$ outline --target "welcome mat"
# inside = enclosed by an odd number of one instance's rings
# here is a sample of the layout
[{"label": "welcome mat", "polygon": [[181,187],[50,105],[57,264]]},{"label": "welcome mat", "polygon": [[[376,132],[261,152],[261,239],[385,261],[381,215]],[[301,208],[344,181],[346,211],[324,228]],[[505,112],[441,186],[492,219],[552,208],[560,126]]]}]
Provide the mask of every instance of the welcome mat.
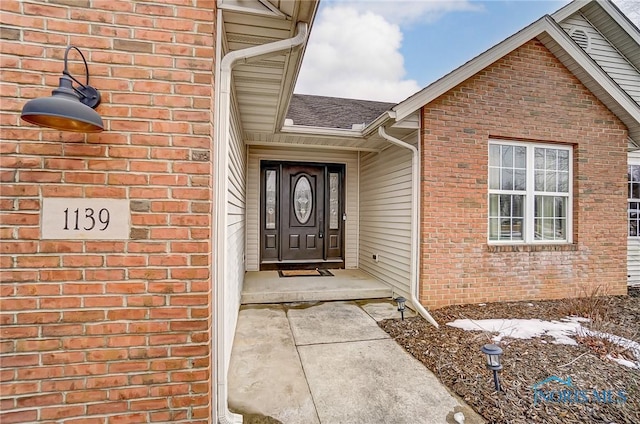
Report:
[{"label": "welcome mat", "polygon": [[334,276],[329,270],[323,269],[315,269],[313,270],[279,270],[278,273],[280,277],[294,277],[315,276]]}]

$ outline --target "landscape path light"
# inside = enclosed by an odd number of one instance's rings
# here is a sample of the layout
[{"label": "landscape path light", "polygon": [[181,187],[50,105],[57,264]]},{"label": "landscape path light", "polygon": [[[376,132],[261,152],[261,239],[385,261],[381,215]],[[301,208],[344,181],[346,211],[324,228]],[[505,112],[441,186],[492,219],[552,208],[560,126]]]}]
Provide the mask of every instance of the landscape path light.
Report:
[{"label": "landscape path light", "polygon": [[[66,49],[64,55],[64,68],[59,81],[59,87],[53,91],[51,97],[43,97],[30,100],[24,106],[20,117],[27,122],[40,126],[65,131],[88,133],[104,131],[104,125],[100,115],[93,109],[100,104],[101,96],[97,89],[89,85],[89,71],[85,57],[77,47],[69,45]],[[82,84],[68,72],[68,53],[74,48],[80,55],[85,65],[86,83]],[[78,86],[73,86],[74,81]]]},{"label": "landscape path light", "polygon": [[401,317],[403,321],[404,319],[404,312],[406,308],[406,300],[404,297],[400,296],[395,299],[395,300],[397,303],[398,310],[401,314]]},{"label": "landscape path light", "polygon": [[500,347],[494,344],[486,344],[480,349],[486,356],[486,364],[487,368],[493,371],[494,383],[496,391],[501,391],[500,381],[499,380],[498,373],[503,367],[501,363],[501,358],[503,351]]}]

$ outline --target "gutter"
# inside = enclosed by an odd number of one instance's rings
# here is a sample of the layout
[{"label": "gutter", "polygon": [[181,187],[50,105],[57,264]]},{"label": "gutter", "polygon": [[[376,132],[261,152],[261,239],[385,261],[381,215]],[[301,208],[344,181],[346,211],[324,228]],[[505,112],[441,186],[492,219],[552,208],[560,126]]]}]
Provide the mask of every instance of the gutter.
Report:
[{"label": "gutter", "polygon": [[412,204],[411,219],[412,223],[411,238],[411,260],[410,283],[410,301],[418,313],[438,329],[439,325],[429,313],[421,304],[418,297],[419,283],[419,251],[418,247],[419,240],[418,236],[419,232],[419,208],[420,178],[419,155],[417,148],[410,144],[400,140],[387,134],[383,125],[378,128],[378,134],[383,138],[393,144],[403,148],[409,149],[412,153]]},{"label": "gutter", "polygon": [[[214,179],[215,195],[214,230],[212,234],[212,260],[213,292],[215,308],[214,325],[214,358],[215,364],[212,364],[212,374],[216,375],[217,384],[215,389],[216,407],[215,415],[220,424],[242,423],[242,416],[232,413],[228,410],[227,363],[227,332],[225,328],[225,308],[226,292],[225,283],[227,248],[228,169],[229,134],[231,103],[231,74],[233,67],[239,64],[248,63],[251,59],[285,53],[304,43],[308,34],[308,24],[299,21],[295,37],[227,53],[222,59],[217,81],[216,102],[213,121],[218,125],[215,129],[215,166]],[[218,22],[218,46],[221,46],[222,14],[220,12]]]}]

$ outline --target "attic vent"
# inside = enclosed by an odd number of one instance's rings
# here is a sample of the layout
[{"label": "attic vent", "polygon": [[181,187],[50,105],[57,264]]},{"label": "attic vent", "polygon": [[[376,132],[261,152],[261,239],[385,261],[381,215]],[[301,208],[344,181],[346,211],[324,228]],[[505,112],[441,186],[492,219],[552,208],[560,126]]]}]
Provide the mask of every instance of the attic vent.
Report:
[{"label": "attic vent", "polygon": [[575,29],[570,32],[570,35],[575,42],[583,49],[586,51],[589,49],[590,43],[590,39],[588,35],[584,30],[580,29]]}]

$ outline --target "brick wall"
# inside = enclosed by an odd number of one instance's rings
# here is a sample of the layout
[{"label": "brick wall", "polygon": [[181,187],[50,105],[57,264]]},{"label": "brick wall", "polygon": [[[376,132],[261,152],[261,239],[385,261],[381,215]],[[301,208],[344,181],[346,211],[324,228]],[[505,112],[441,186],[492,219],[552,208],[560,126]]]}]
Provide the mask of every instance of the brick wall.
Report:
[{"label": "brick wall", "polygon": [[[46,2],[8,0],[0,2],[1,18],[1,183],[0,195],[1,275],[1,423],[23,422],[80,423],[210,422],[212,376],[210,367],[211,311],[210,241],[213,75],[215,51],[215,0],[168,0],[144,2],[105,0],[58,0]],[[103,102],[97,109],[106,126],[104,133],[86,135],[37,128],[19,120],[20,109],[29,98],[51,95],[63,68],[62,55],[67,44],[78,46],[88,60],[92,84],[101,91]],[[128,199],[131,211],[132,228],[128,240],[41,240],[40,224],[42,199],[49,197]],[[83,68],[72,50],[70,72],[83,82]]]},{"label": "brick wall", "polygon": [[[537,40],[532,40],[423,108],[421,212],[421,302],[433,308],[456,304],[497,301],[572,297],[584,295],[598,287],[612,294],[626,293],[626,127],[605,107]],[[493,137],[523,141],[561,143],[574,146],[573,245],[532,248],[490,248],[487,243],[488,219],[488,140]]]}]

